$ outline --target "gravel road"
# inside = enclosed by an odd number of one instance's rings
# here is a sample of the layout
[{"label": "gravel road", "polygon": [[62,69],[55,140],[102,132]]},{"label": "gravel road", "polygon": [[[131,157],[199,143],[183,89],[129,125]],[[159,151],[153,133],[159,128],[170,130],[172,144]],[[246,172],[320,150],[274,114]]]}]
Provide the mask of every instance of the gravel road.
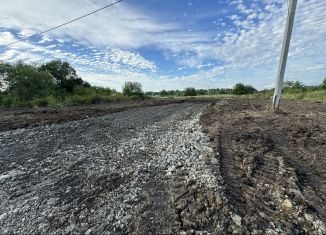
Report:
[{"label": "gravel road", "polygon": [[207,137],[201,130],[199,118],[206,105],[185,103],[130,110],[90,119],[27,129],[0,132],[0,234],[148,234],[195,233],[195,231],[223,231],[226,225],[229,230],[236,230],[241,223],[239,216],[230,213],[222,192],[219,175],[219,163]]}]

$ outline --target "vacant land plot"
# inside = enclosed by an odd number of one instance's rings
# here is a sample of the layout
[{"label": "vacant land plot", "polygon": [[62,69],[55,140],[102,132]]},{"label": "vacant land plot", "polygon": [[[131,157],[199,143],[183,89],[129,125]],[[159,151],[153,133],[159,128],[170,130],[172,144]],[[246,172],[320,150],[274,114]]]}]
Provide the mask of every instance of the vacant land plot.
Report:
[{"label": "vacant land plot", "polygon": [[[70,116],[74,121],[70,121],[69,109],[46,116],[48,121],[39,124],[31,117],[28,127],[45,123],[51,125],[19,129],[15,125],[0,133],[0,234],[225,234],[229,233],[238,234],[325,234],[326,210],[326,166],[325,147],[326,109],[323,103],[287,102],[283,105],[283,113],[275,114],[268,111],[269,102],[264,100],[219,100],[213,105],[206,103],[182,103],[132,109],[114,113],[102,110],[99,117],[83,108],[80,113],[89,112],[84,120],[82,115]],[[17,126],[22,117],[17,113],[14,118]],[[2,119],[7,120],[9,109]]]}]

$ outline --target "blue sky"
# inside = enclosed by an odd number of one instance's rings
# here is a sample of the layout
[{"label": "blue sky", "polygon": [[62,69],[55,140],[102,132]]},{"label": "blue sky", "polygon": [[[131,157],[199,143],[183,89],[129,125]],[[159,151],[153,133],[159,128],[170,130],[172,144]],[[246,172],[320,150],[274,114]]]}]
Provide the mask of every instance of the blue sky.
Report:
[{"label": "blue sky", "polygon": [[[140,81],[145,90],[180,89],[191,86],[198,88],[232,87],[236,83],[241,82],[251,84],[260,89],[273,87],[277,70],[287,11],[287,1],[277,0],[166,0],[126,0],[117,5],[84,19],[36,38],[0,50],[0,61],[13,62],[19,60],[38,64],[55,59],[66,60],[74,66],[82,77],[93,85],[110,87],[120,90],[125,81]],[[300,80],[306,84],[319,84],[326,75],[326,0],[300,0],[298,6],[285,80]],[[70,20],[114,1],[111,0],[12,0],[2,2],[0,10],[0,45],[31,35]]]}]

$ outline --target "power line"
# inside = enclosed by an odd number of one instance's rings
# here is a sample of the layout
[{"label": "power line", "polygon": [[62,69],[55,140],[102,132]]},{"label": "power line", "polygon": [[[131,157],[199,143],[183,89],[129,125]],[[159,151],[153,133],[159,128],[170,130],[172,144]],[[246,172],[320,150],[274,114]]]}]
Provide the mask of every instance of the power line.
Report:
[{"label": "power line", "polygon": [[0,49],[11,45],[16,44],[23,41],[30,39],[34,37],[39,36],[43,34],[54,30],[67,25],[74,22],[79,20],[96,13],[110,7],[115,5],[123,1],[124,0],[117,0],[117,1],[107,5],[103,7],[91,12],[79,17],[67,22],[51,28],[41,32],[33,35],[31,36],[25,37],[21,39],[14,42],[10,43],[0,46]]}]

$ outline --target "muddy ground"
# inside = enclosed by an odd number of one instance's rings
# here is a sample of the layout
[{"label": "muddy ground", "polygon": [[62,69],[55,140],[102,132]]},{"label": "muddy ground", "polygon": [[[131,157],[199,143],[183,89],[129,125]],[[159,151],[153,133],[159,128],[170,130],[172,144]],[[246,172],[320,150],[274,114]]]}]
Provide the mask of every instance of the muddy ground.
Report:
[{"label": "muddy ground", "polygon": [[87,105],[71,106],[59,108],[32,108],[28,107],[6,108],[0,108],[0,132],[10,130],[22,128],[28,128],[45,125],[86,119],[105,115],[126,110],[145,107],[157,106],[178,103],[191,102],[195,103],[202,102],[211,102],[212,99],[206,98],[199,99],[189,98],[185,98],[183,99],[152,99],[129,101],[124,101],[92,105]]},{"label": "muddy ground", "polygon": [[213,141],[214,148],[219,153],[220,169],[225,188],[225,196],[232,211],[242,218],[242,225],[245,231],[264,233],[271,232],[293,234],[325,234],[326,210],[326,104],[300,101],[283,101],[280,113],[273,113],[269,110],[271,102],[264,100],[221,100],[207,110],[201,118],[201,124]]},{"label": "muddy ground", "polygon": [[[165,105],[150,105],[144,108],[142,103],[133,103],[131,109],[127,106],[120,112],[109,105],[84,107],[73,115],[76,107],[55,111],[54,115],[45,111],[46,122],[39,118],[41,110],[28,110],[34,114],[10,110],[1,113],[3,123],[16,123],[5,131],[0,131],[0,234],[182,234],[326,234],[326,150],[326,104],[296,101],[282,102],[282,113],[271,113],[269,100],[216,100],[214,105],[208,102],[183,102]],[[19,121],[27,124],[27,128],[19,128]],[[10,122],[10,112],[17,113]],[[26,122],[24,114],[30,117]]]}]

